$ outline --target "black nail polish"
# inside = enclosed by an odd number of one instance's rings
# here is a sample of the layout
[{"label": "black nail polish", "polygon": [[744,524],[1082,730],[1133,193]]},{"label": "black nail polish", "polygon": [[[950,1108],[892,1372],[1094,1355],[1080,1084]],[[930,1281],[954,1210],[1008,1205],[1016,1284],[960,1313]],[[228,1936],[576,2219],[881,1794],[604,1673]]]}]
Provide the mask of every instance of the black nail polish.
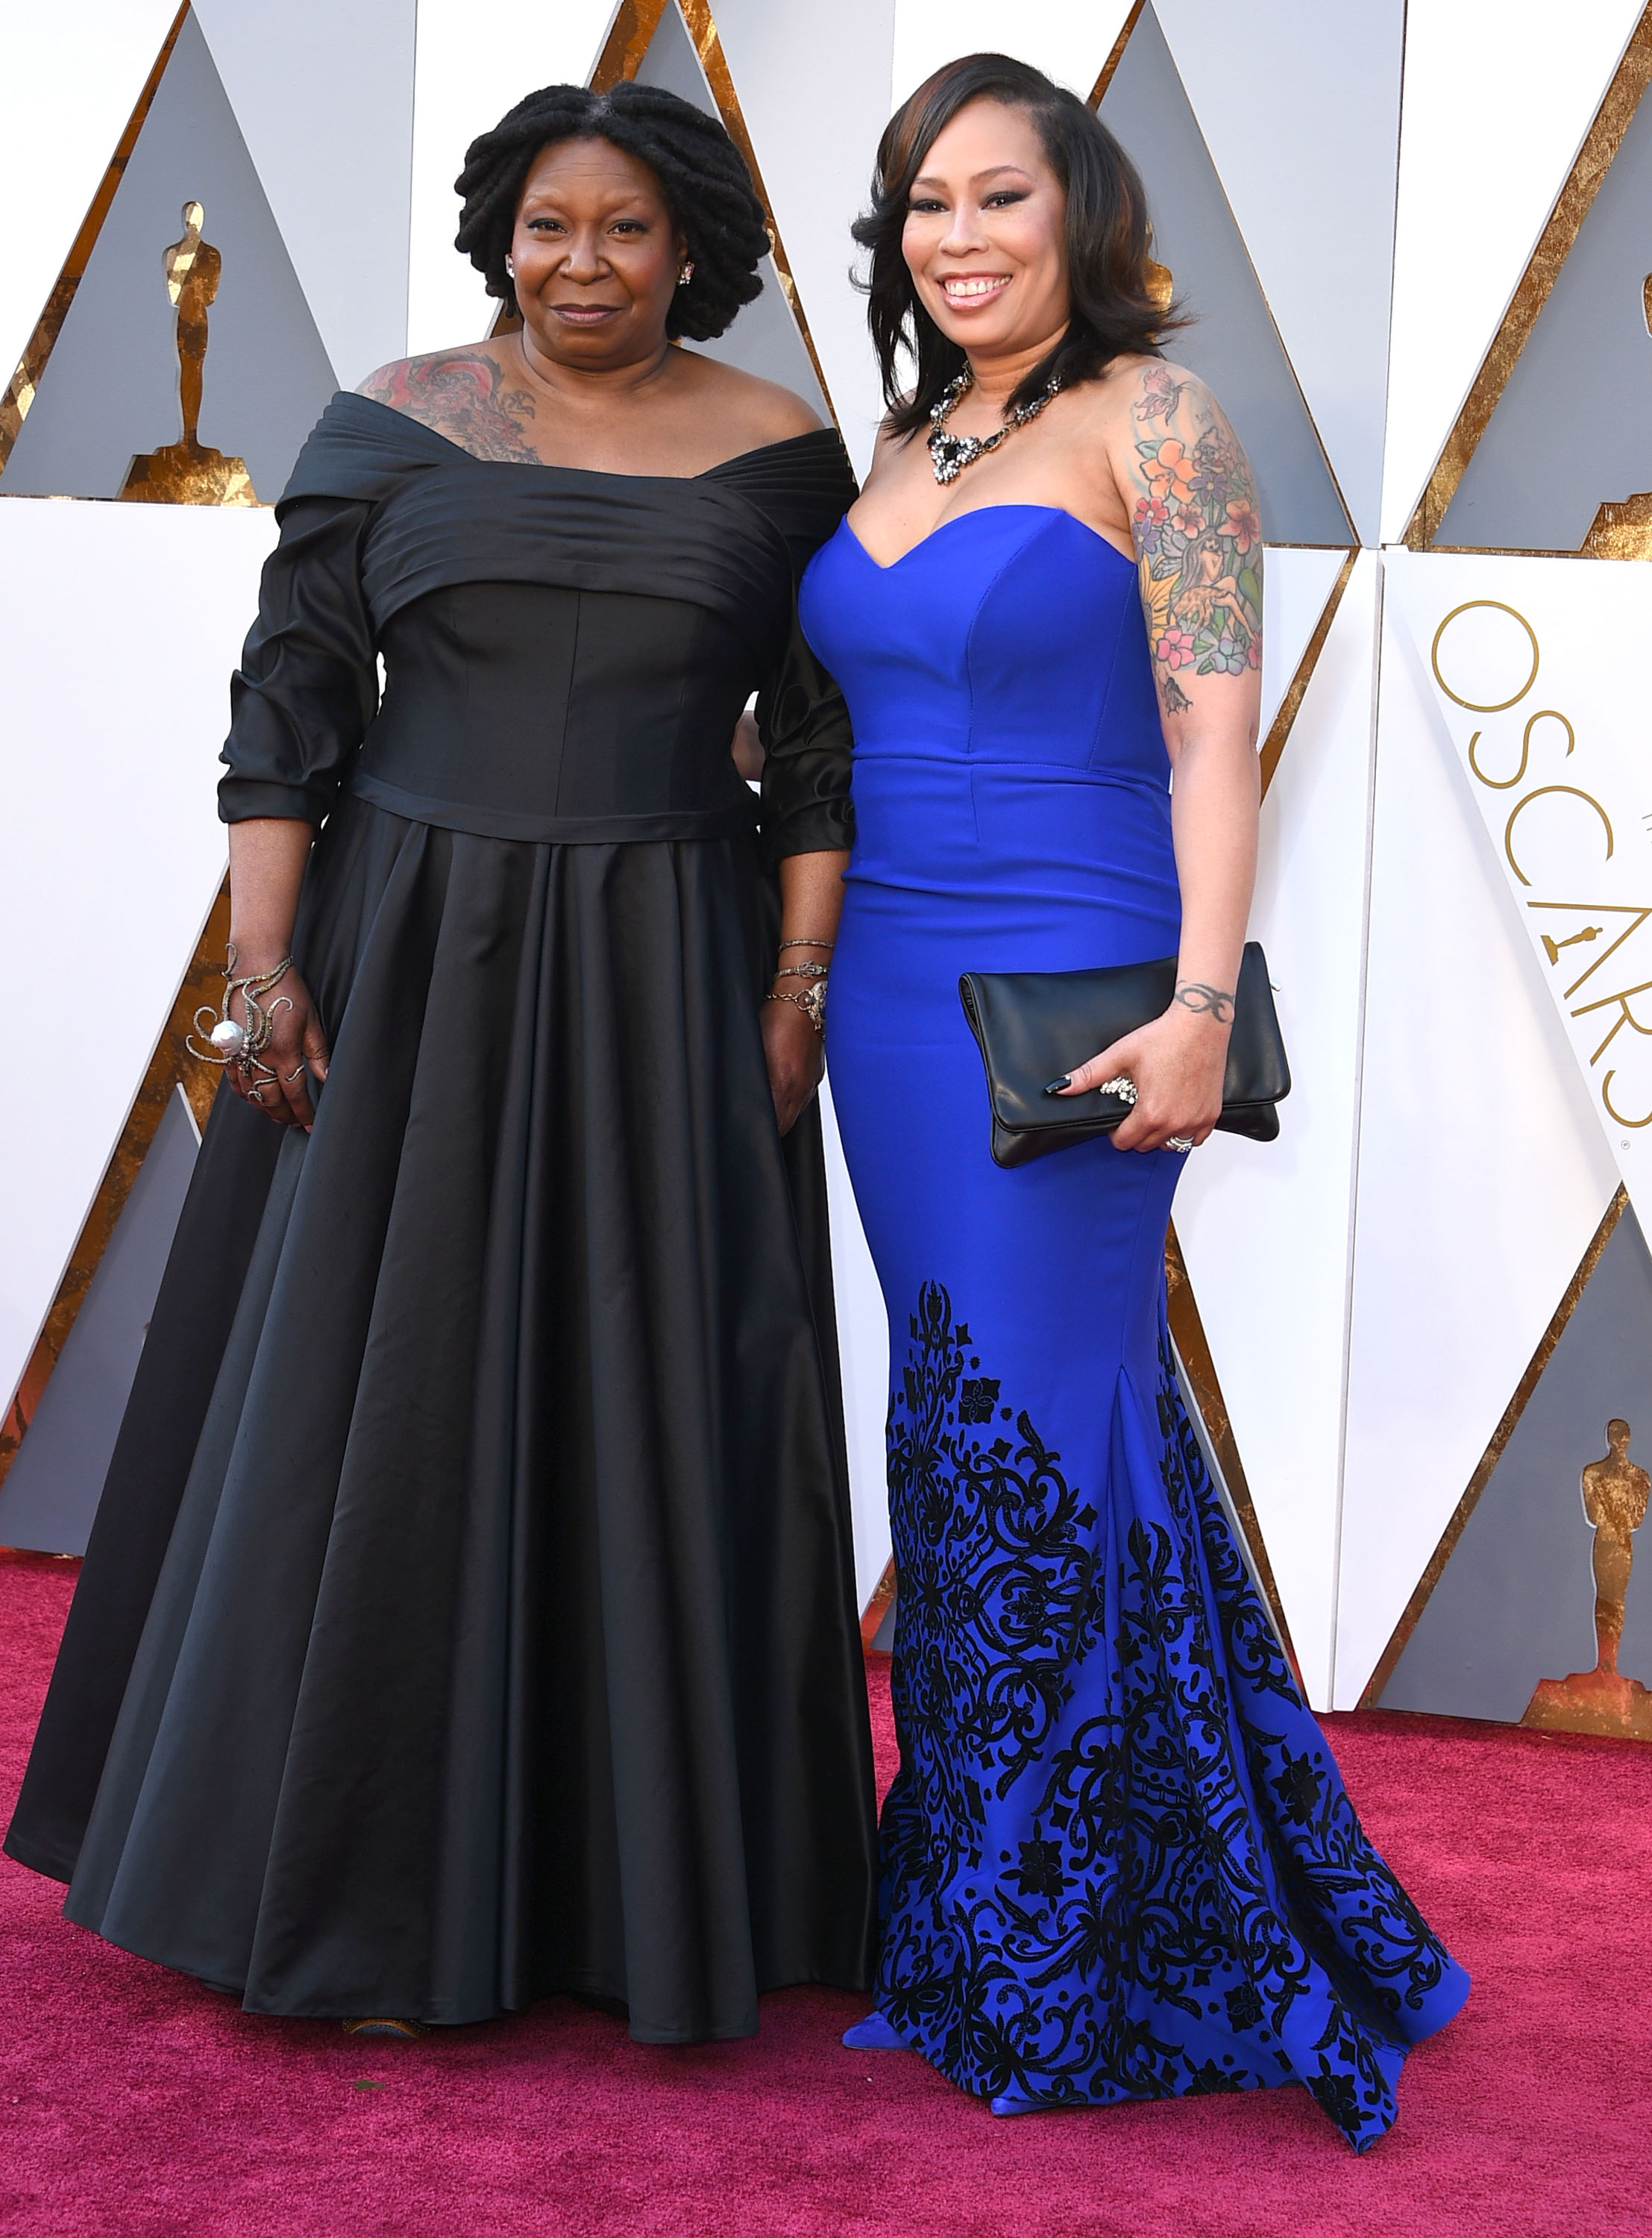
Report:
[{"label": "black nail polish", "polygon": [[1042,1093],[1047,1096],[1053,1096],[1068,1089],[1071,1084],[1071,1076],[1062,1076],[1045,1084]]}]

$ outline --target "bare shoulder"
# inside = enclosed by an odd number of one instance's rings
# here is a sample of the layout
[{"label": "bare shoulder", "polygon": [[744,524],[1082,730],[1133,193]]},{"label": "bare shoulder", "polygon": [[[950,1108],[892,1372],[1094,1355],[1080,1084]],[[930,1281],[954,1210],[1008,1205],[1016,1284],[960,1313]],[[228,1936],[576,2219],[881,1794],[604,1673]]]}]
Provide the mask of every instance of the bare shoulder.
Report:
[{"label": "bare shoulder", "polygon": [[[894,426],[892,410],[881,422],[876,435],[872,463],[865,478],[864,487],[869,488],[900,459],[905,455],[919,431],[900,431]],[[909,397],[902,397],[902,405],[909,401]]]},{"label": "bare shoulder", "polygon": [[1167,434],[1193,445],[1205,439],[1214,440],[1244,455],[1235,429],[1216,395],[1199,375],[1170,360],[1133,360],[1127,374],[1123,393],[1127,401],[1130,418],[1138,441]]},{"label": "bare shoulder", "polygon": [[400,411],[483,459],[512,460],[537,460],[539,454],[525,432],[534,415],[534,402],[496,343],[483,341],[392,361],[378,368],[360,384],[356,393]]},{"label": "bare shoulder", "polygon": [[680,352],[685,365],[693,367],[693,377],[708,410],[715,412],[739,448],[756,448],[819,430],[825,423],[805,400],[784,386],[704,356],[688,345]]},{"label": "bare shoulder", "polygon": [[1180,434],[1199,420],[1208,422],[1220,417],[1219,407],[1203,382],[1188,369],[1161,358],[1133,354],[1116,357],[1100,375],[1071,389],[1063,401],[1069,424],[1077,421],[1093,440],[1135,441],[1146,427],[1175,420]]}]

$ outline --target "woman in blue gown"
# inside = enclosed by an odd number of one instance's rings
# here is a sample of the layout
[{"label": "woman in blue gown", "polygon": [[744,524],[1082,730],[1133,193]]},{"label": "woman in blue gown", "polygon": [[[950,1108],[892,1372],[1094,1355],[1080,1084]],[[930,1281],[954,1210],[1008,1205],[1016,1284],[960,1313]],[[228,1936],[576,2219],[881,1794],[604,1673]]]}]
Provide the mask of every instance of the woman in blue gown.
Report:
[{"label": "woman in blue gown", "polygon": [[[1458,2010],[1469,1984],[1365,1836],[1239,1556],[1180,1399],[1166,1333],[1162,1248],[1183,1157],[1215,1121],[1255,855],[1261,549],[1249,466],[1210,391],[1158,354],[1140,182],[1097,118],[1032,70],[990,55],[952,64],[914,95],[887,130],[862,242],[872,252],[870,314],[892,406],[867,490],[806,574],[801,618],[853,717],[856,831],[831,975],[828,1063],[847,1159],[891,1321],[889,1476],[899,1599],[893,1677],[902,1763],[882,1821],[882,1956],[876,2012],[847,2041],[914,2048],[999,2114],[1303,2082],[1357,2150],[1388,2129],[1404,2053]],[[1139,1099],[1119,1134],[1006,1171],[991,1162],[983,1074],[957,998],[963,970],[1058,971],[1179,955],[1178,996],[1163,1017],[1073,1073],[1072,1092],[1128,1072]],[[904,400],[895,371],[903,335],[919,377]]]}]

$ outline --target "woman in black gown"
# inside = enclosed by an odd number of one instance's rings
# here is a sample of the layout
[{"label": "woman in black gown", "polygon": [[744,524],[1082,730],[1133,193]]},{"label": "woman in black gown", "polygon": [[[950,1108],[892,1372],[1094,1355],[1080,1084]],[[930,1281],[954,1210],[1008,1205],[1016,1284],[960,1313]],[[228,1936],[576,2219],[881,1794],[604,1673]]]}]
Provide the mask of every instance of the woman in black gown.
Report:
[{"label": "woman in black gown", "polygon": [[[531,97],[470,151],[460,244],[522,315],[522,334],[390,367],[326,411],[294,469],[235,698],[221,811],[230,824],[236,975],[288,968],[268,1049],[218,1099],[156,1309],[7,1849],[69,1884],[68,1916],[124,1947],[236,1991],[250,2011],[439,2023],[481,2019],[558,1989],[625,2006],[635,2037],[667,2043],[751,2032],[763,1988],[867,1979],[873,1814],[833,1336],[816,1085],[819,1040],[795,970],[849,837],[843,711],[793,627],[796,578],[855,493],[842,443],[795,397],[670,343],[717,333],[757,291],[762,210],[721,128],[667,94],[623,84],[605,98],[565,86]],[[767,747],[761,835],[729,745],[753,689]]]}]

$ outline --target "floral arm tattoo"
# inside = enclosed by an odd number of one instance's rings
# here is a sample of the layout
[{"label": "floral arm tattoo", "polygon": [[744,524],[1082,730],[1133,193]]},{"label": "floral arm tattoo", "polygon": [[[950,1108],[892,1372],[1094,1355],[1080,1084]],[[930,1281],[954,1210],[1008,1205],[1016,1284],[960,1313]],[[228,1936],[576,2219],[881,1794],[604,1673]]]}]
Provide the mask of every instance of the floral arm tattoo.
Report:
[{"label": "floral arm tattoo", "polygon": [[1158,363],[1146,371],[1133,410],[1136,461],[1133,534],[1154,678],[1165,713],[1183,714],[1194,704],[1186,687],[1206,675],[1240,676],[1260,666],[1263,556],[1254,480],[1246,457],[1223,413],[1202,382]]},{"label": "floral arm tattoo", "polygon": [[387,405],[429,427],[480,459],[496,461],[539,462],[540,457],[523,424],[534,419],[535,401],[530,391],[512,383],[502,367],[485,351],[466,350],[436,354],[387,364],[362,382],[357,393]]}]

